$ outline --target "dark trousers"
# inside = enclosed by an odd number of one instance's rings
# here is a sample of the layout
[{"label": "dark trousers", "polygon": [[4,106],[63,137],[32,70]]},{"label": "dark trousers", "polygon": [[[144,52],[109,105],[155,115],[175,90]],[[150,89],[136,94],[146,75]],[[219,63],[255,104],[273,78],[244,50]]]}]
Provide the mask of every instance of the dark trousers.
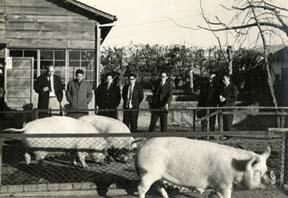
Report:
[{"label": "dark trousers", "polygon": [[67,116],[77,119],[83,116],[88,115],[88,112],[69,112],[67,115]]},{"label": "dark trousers", "polygon": [[130,111],[125,111],[124,109],[123,116],[123,120],[124,124],[126,124],[128,128],[129,128],[131,132],[137,132],[137,128],[138,116],[139,112],[138,109],[130,109]]},{"label": "dark trousers", "polygon": [[150,123],[149,132],[151,132],[155,131],[157,121],[160,116],[160,122],[161,132],[167,132],[167,126],[168,112],[166,111],[153,111],[155,112],[151,112],[151,119]]},{"label": "dark trousers", "polygon": [[[214,116],[209,117],[209,131],[215,131],[216,115],[212,115]],[[202,131],[206,131],[207,129],[207,125],[208,123],[206,118],[205,120],[201,121],[201,127]],[[215,112],[217,110],[215,109],[209,109],[209,114],[211,114]],[[208,111],[205,109],[202,110],[205,111],[204,115],[201,116],[203,117],[208,115]]]},{"label": "dark trousers", "polygon": [[116,119],[117,119],[117,110],[113,109],[108,109],[104,110],[100,110],[98,111],[98,115],[100,115],[110,117]]},{"label": "dark trousers", "polygon": [[223,130],[226,131],[231,131],[232,127],[233,119],[233,114],[228,114],[230,115],[223,115]]}]

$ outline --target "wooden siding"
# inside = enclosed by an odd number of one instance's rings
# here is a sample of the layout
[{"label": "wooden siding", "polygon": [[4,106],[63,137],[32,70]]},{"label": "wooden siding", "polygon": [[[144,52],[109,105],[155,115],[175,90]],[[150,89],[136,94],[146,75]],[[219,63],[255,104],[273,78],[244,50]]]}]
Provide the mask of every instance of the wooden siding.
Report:
[{"label": "wooden siding", "polygon": [[83,49],[95,49],[95,20],[82,15],[80,11],[70,8],[69,4],[61,3],[64,5],[60,5],[54,3],[49,0],[0,0],[0,38],[2,43],[5,42],[8,48],[40,48]]}]

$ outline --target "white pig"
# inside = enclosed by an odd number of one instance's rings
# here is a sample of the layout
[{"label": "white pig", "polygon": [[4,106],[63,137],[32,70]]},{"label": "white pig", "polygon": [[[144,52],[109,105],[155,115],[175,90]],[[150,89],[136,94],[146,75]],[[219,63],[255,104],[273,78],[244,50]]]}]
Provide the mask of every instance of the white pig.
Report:
[{"label": "white pig", "polygon": [[[232,188],[234,184],[241,185],[249,189],[260,188],[264,188],[263,179],[267,179],[266,175],[267,169],[266,161],[270,154],[270,147],[262,154],[260,155],[253,152],[211,142],[177,137],[166,137],[164,138],[153,138],[147,141],[138,151],[136,161],[136,169],[141,179],[141,181],[138,187],[139,197],[144,198],[146,193],[154,182],[163,180],[176,185],[188,188],[192,188],[197,190],[202,193],[207,189],[211,189],[215,191],[216,195],[221,198],[231,198]],[[159,189],[163,197],[168,197],[167,191],[161,186]]]},{"label": "white pig", "polygon": [[[113,133],[130,133],[130,131],[128,127],[122,122],[116,119],[104,116],[96,115],[86,115],[88,116],[83,116],[79,118],[79,120],[87,122],[94,126],[99,132],[100,133],[106,134]],[[105,138],[109,144],[111,146],[115,148],[122,149],[122,148],[131,149],[131,145],[135,138],[131,137],[108,137],[106,138]]]},{"label": "white pig", "polygon": [[[85,161],[87,154],[85,151],[81,151],[81,149],[92,149],[97,151],[89,152],[90,158],[96,162],[103,162],[105,156],[102,151],[107,146],[107,142],[104,138],[100,137],[61,137],[57,138],[51,137],[25,137],[24,142],[28,148],[35,149],[39,149],[38,151],[34,151],[36,161],[44,159],[48,153],[52,153],[46,150],[49,149],[54,149],[55,151],[60,148],[63,149],[76,149],[79,159],[81,163],[84,168],[88,167]],[[2,132],[23,132],[23,134],[78,134],[85,133],[98,134],[99,132],[97,129],[88,123],[69,117],[54,116],[35,120],[28,123],[21,129],[16,129],[12,128],[6,129]],[[26,153],[25,156],[26,163],[29,164],[31,159],[30,155]],[[41,148],[44,151],[39,151]]]}]

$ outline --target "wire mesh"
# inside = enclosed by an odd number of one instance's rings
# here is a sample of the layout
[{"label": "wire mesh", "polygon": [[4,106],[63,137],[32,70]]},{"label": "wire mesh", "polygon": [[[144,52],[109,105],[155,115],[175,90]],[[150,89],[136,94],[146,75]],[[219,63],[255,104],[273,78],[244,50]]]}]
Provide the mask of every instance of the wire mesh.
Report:
[{"label": "wire mesh", "polygon": [[[131,147],[131,143],[136,139],[145,139],[155,137],[173,136],[202,139],[216,142],[236,147],[254,151],[259,153],[263,151],[266,146],[270,145],[272,149],[271,155],[267,162],[268,167],[275,172],[277,179],[277,185],[281,186],[287,183],[288,174],[287,159],[287,137],[285,133],[281,133],[267,132],[267,127],[278,127],[276,121],[272,125],[268,124],[265,129],[259,126],[259,130],[256,130],[252,127],[247,130],[236,130],[228,132],[223,132],[218,127],[216,131],[209,131],[199,132],[199,127],[193,128],[194,123],[184,129],[181,124],[176,126],[170,125],[167,133],[157,133],[107,134],[85,134],[85,130],[78,134],[40,134],[36,135],[14,134],[0,134],[0,139],[3,144],[1,167],[1,182],[0,191],[3,192],[4,187],[9,187],[11,191],[34,191],[76,189],[97,189],[101,194],[105,194],[111,186],[123,189],[130,193],[135,193],[139,178],[136,173],[134,163],[136,154],[136,150]],[[276,120],[277,116],[283,117],[281,122],[285,122],[286,110],[280,111],[275,111],[275,109],[259,109],[255,111],[247,108],[245,110],[249,116],[263,116],[265,120],[269,120],[271,116]],[[21,124],[16,124],[15,120],[22,121],[21,117],[18,112],[10,112],[6,115],[4,125],[1,125],[2,129],[10,126],[21,128]],[[201,125],[201,120],[197,117],[196,112],[197,108],[192,109],[178,110],[170,110],[169,114],[174,114],[177,119],[182,116],[181,111],[186,112],[191,122],[197,122]],[[84,168],[80,158],[84,156],[88,167]],[[227,112],[236,114],[239,109]],[[33,112],[24,112],[24,115],[32,115]],[[11,187],[14,185],[23,187],[15,189]],[[31,157],[30,165],[26,163],[28,158]],[[257,121],[255,125],[262,123]],[[146,131],[148,127],[142,131]],[[172,190],[176,190],[173,186]],[[192,119],[196,115],[196,118]]]},{"label": "wire mesh", "polygon": [[[136,155],[136,150],[126,146],[132,144],[131,140],[139,139],[140,142],[147,138],[158,136],[176,136],[171,134],[155,133],[145,133],[143,134],[122,134],[124,137],[109,135],[109,138],[114,138],[114,144],[103,144],[102,139],[107,137],[100,137],[89,134],[89,138],[84,134],[82,136],[73,137],[73,135],[58,135],[54,137],[41,134],[33,137],[33,135],[27,136],[18,134],[8,135],[1,135],[3,141],[4,140],[2,156],[2,173],[1,178],[2,186],[17,185],[31,185],[35,187],[34,191],[41,191],[42,185],[64,184],[71,183],[69,184],[94,183],[89,189],[96,189],[105,194],[111,186],[123,189],[130,193],[135,193],[139,178],[135,170],[134,162]],[[277,184],[280,185],[280,178],[285,176],[287,169],[283,173],[281,168],[282,148],[283,144],[281,135],[268,135],[264,133],[256,135],[244,135],[229,139],[221,140],[214,139],[213,141],[223,144],[245,149],[252,150],[259,153],[263,152],[266,146],[270,145],[272,149],[271,155],[267,162],[268,167],[275,172],[277,179]],[[190,138],[207,139],[203,136],[200,136],[196,133],[190,133],[190,137],[187,133],[178,132],[177,136]],[[85,160],[88,166],[85,169],[79,160],[79,153],[84,154],[86,158]],[[27,153],[31,154],[31,163],[27,165]],[[104,158],[95,158],[94,154],[101,154]],[[78,148],[70,148],[76,144],[80,144]],[[34,143],[28,147],[30,140]],[[88,146],[93,142],[93,148]],[[136,136],[134,139],[130,136]],[[169,188],[172,190],[176,188]],[[44,156],[38,157],[44,154]]]}]

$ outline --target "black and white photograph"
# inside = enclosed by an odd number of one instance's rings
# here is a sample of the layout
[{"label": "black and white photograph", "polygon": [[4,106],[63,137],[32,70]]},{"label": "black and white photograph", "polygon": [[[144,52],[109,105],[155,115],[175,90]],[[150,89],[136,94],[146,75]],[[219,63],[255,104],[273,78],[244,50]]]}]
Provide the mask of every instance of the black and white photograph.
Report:
[{"label": "black and white photograph", "polygon": [[288,198],[288,0],[0,0],[0,197],[61,198],[263,198]]}]

